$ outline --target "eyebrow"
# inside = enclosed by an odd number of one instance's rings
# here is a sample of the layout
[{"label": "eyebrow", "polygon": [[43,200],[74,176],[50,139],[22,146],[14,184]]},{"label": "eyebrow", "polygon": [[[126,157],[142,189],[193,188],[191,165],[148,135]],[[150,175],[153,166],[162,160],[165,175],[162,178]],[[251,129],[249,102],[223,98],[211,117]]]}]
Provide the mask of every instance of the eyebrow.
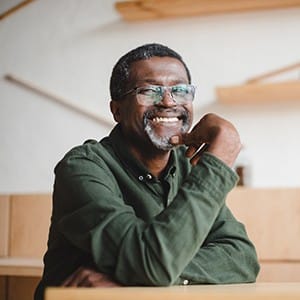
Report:
[{"label": "eyebrow", "polygon": [[[147,79],[148,78],[141,80],[137,80],[136,84],[140,83],[144,83],[152,85],[163,85],[155,79],[149,79],[151,78]],[[173,83],[170,85],[175,85],[185,83],[183,84],[187,84],[189,83],[187,79],[183,79],[183,78],[181,79],[177,79],[173,81],[170,81]]]}]

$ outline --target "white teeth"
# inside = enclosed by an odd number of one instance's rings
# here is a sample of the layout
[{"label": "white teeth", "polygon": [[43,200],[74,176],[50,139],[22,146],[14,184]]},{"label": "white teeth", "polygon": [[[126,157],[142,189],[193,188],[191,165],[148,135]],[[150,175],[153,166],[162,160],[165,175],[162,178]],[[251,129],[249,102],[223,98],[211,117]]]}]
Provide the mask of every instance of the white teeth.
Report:
[{"label": "white teeth", "polygon": [[176,117],[156,117],[152,120],[155,122],[159,122],[157,123],[162,122],[177,122],[179,119]]}]

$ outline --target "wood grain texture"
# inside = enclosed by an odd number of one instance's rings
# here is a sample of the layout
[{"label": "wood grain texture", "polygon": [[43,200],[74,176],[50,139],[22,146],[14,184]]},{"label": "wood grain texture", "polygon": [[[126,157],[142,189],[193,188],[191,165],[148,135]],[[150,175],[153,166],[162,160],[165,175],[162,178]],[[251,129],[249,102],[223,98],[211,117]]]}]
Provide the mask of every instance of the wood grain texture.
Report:
[{"label": "wood grain texture", "polygon": [[120,1],[115,4],[116,10],[120,13],[124,20],[130,21],[145,20],[162,19],[162,18],[195,16],[241,12],[245,12],[270,9],[290,8],[300,6],[300,0],[222,0],[134,0],[130,1]]},{"label": "wood grain texture", "polygon": [[8,292],[7,290],[8,296],[8,300],[32,300],[33,298],[34,292],[37,285],[40,279],[39,278],[31,277],[21,277],[13,276],[8,278]]},{"label": "wood grain texture", "polygon": [[300,188],[290,189],[265,189],[235,188],[228,196],[227,203],[238,220],[245,224],[248,232],[249,236],[256,246],[258,253],[259,259],[272,261],[276,260],[283,261],[300,262]]},{"label": "wood grain texture", "polygon": [[11,195],[10,225],[9,250],[8,256],[12,257],[26,257],[41,258],[45,252],[47,244],[48,234],[50,222],[51,208],[52,203],[50,195]]},{"label": "wood grain texture", "polygon": [[266,83],[248,84],[232,86],[222,87],[216,87],[216,93],[218,102],[225,104],[235,104],[268,103],[292,101],[300,101],[300,81],[294,80],[296,81],[289,81],[273,83]]},{"label": "wood grain texture", "polygon": [[170,300],[197,300],[201,299],[206,300],[283,300],[300,300],[300,285],[289,283],[261,283],[259,284],[222,285],[200,285],[182,286],[160,287],[152,287],[102,288],[91,289],[89,288],[50,288],[46,290],[46,295],[45,300],[97,300],[101,299],[110,300],[155,300],[159,299]]},{"label": "wood grain texture", "polygon": [[9,230],[9,196],[7,195],[0,195],[0,257],[7,256],[8,254],[8,250]]}]

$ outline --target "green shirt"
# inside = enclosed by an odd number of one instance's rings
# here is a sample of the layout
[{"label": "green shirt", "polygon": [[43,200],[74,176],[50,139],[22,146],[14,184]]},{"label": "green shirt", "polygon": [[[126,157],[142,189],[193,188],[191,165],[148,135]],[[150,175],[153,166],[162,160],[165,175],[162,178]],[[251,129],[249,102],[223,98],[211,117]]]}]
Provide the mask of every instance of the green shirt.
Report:
[{"label": "green shirt", "polygon": [[82,145],[71,150],[54,169],[56,174],[53,197],[53,210],[47,252],[44,258],[45,266],[43,277],[36,296],[37,300],[45,286],[58,285],[81,265],[93,266],[101,272],[111,275],[113,279],[124,285],[166,286],[176,284],[225,283],[254,282],[259,269],[255,250],[248,238],[243,225],[234,218],[225,203],[226,194],[235,186],[238,176],[220,160],[208,153],[204,153],[201,161],[193,168],[184,154],[186,149],[182,146],[172,150],[168,165],[161,179],[156,178],[138,161],[131,154],[117,124],[109,136],[99,142],[89,141]]}]

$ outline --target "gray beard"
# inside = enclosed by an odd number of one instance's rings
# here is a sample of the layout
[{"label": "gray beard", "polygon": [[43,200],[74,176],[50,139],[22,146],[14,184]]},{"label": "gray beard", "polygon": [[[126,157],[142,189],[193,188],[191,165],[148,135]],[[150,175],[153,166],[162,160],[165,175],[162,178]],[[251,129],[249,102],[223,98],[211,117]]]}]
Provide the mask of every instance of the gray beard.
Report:
[{"label": "gray beard", "polygon": [[[170,134],[170,136],[158,136],[155,132],[151,126],[150,122],[146,122],[145,127],[144,129],[153,145],[159,149],[166,151],[168,151],[175,147],[174,145],[170,143],[170,138],[175,134]],[[183,134],[188,132],[189,128],[189,124],[188,120],[185,120],[181,129],[181,133]]]}]

